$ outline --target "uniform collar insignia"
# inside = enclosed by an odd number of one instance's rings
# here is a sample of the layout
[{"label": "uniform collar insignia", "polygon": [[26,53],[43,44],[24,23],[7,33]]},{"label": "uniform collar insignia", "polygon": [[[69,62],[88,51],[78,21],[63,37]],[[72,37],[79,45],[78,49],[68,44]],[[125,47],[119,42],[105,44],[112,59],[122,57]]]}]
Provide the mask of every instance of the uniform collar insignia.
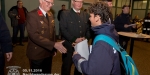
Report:
[{"label": "uniform collar insignia", "polygon": [[43,14],[41,10],[39,10],[37,11],[39,16],[43,16]]}]

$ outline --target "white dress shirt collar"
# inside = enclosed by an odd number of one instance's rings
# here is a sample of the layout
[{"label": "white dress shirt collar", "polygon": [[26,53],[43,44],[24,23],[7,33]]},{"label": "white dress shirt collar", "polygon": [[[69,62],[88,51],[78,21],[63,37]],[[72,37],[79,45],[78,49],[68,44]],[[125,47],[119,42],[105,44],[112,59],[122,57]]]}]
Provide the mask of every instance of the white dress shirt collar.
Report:
[{"label": "white dress shirt collar", "polygon": [[74,11],[80,13],[80,10],[78,11],[73,8]]}]

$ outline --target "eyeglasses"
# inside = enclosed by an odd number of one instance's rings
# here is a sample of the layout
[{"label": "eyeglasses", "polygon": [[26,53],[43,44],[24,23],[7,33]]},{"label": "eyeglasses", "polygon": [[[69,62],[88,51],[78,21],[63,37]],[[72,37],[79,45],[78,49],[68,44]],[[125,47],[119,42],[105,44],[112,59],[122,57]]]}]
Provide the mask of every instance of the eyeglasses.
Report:
[{"label": "eyeglasses", "polygon": [[83,5],[84,1],[78,1],[74,0],[74,2],[78,3],[82,3]]},{"label": "eyeglasses", "polygon": [[50,4],[53,5],[55,4],[46,0],[44,0],[46,3],[50,5]]}]

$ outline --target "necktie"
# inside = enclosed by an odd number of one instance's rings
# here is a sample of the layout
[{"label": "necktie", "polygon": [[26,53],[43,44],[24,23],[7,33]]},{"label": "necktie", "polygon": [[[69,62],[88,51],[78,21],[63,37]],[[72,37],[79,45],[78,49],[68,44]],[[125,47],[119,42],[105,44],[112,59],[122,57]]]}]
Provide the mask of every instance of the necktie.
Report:
[{"label": "necktie", "polygon": [[48,14],[46,12],[46,18],[49,22]]}]

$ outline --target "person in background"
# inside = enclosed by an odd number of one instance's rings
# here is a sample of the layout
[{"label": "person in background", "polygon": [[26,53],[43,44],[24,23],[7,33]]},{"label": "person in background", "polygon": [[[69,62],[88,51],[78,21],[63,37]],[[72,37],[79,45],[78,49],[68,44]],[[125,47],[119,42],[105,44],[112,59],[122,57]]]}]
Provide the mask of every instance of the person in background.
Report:
[{"label": "person in background", "polygon": [[[112,48],[112,46],[107,43],[103,41],[100,40],[96,42],[94,46],[93,44],[92,50],[89,56],[89,59],[87,60],[75,51],[73,55],[73,61],[75,65],[78,69],[81,72],[85,75],[121,75],[120,65],[119,54],[116,50]],[[98,2],[93,4],[92,4],[89,9],[90,16],[89,20],[91,21],[92,30],[94,31],[95,35],[103,34],[108,36],[110,37],[117,42],[118,42],[118,35],[115,29],[115,27],[114,25],[109,23],[110,14],[111,12],[107,4],[103,2]]]},{"label": "person in background", "polygon": [[88,10],[86,9],[84,9],[84,12],[88,13]]},{"label": "person in background", "polygon": [[[114,20],[114,24],[117,31],[120,32],[120,31],[125,32],[132,32],[132,29],[137,27],[135,25],[133,26],[127,26],[131,24],[132,24],[132,19],[130,13],[129,15],[130,7],[129,5],[124,5],[122,8],[122,13]],[[119,43],[126,51],[128,42],[130,39],[130,38],[125,36],[121,36],[120,34],[119,39]]]},{"label": "person in background", "polygon": [[113,19],[112,8],[112,0],[100,0],[106,3],[106,5],[107,3],[109,7],[111,12],[110,15],[110,23],[114,24],[113,23]]},{"label": "person in background", "polygon": [[5,60],[10,61],[12,57],[12,55],[13,54],[12,51],[13,51],[12,48],[12,43],[10,33],[4,19],[1,13],[0,11],[0,75],[6,75],[4,73],[5,59],[5,54],[7,59]]},{"label": "person in background", "polygon": [[[145,18],[144,18],[143,31],[144,34],[150,35],[150,14],[149,12]],[[150,41],[148,40],[150,39],[146,39],[146,42]]]},{"label": "person in background", "polygon": [[8,12],[8,16],[10,17],[11,21],[11,25],[13,28],[13,34],[12,38],[13,46],[16,46],[17,42],[17,37],[19,30],[20,32],[19,45],[24,46],[22,42],[23,42],[25,27],[26,15],[28,11],[27,10],[24,6],[23,8],[23,2],[20,0],[17,1],[17,6],[13,6]]},{"label": "person in background", "polygon": [[[71,0],[72,8],[69,10],[64,11],[61,13],[60,20],[60,30],[62,34],[62,39],[63,39],[66,41],[62,44],[67,48],[67,52],[66,54],[62,54],[62,60],[61,75],[70,75],[71,67],[73,62],[72,61],[72,57],[74,50],[73,46],[72,45],[72,44],[81,42],[82,41],[85,39],[89,39],[90,37],[90,25],[89,21],[88,17],[89,19],[89,14],[84,12],[84,11],[81,10],[83,4],[83,0]],[[75,69],[74,74],[75,75],[83,75]]]},{"label": "person in background", "polygon": [[54,1],[52,0],[39,0],[39,7],[38,7],[27,14],[26,25],[27,30],[28,34],[28,44],[26,53],[28,58],[30,62],[30,67],[32,70],[37,69],[42,71],[34,72],[31,73],[35,74],[42,74],[40,73],[47,74],[51,74],[52,60],[53,56],[57,55],[56,54],[56,49],[61,53],[66,53],[66,48],[62,45],[63,41],[57,42],[55,42],[55,32],[54,19],[52,13],[48,11],[52,8],[53,4],[54,6]]},{"label": "person in background", "polygon": [[[138,17],[138,15],[136,15],[132,21],[132,24],[135,24],[140,21]],[[132,30],[133,32],[137,32],[137,25],[135,29],[134,27]]]},{"label": "person in background", "polygon": [[[58,13],[57,18],[59,22],[60,20],[60,16],[62,11],[66,10],[64,3],[62,6],[62,9],[58,11]],[[59,39],[63,38],[61,36],[60,27],[59,29]]]},{"label": "person in background", "polygon": [[139,20],[138,15],[137,14],[132,21],[133,24],[140,21]]},{"label": "person in background", "polygon": [[57,18],[59,22],[60,20],[60,16],[62,11],[66,10],[64,3],[62,6],[62,9],[58,11],[58,13]]}]

